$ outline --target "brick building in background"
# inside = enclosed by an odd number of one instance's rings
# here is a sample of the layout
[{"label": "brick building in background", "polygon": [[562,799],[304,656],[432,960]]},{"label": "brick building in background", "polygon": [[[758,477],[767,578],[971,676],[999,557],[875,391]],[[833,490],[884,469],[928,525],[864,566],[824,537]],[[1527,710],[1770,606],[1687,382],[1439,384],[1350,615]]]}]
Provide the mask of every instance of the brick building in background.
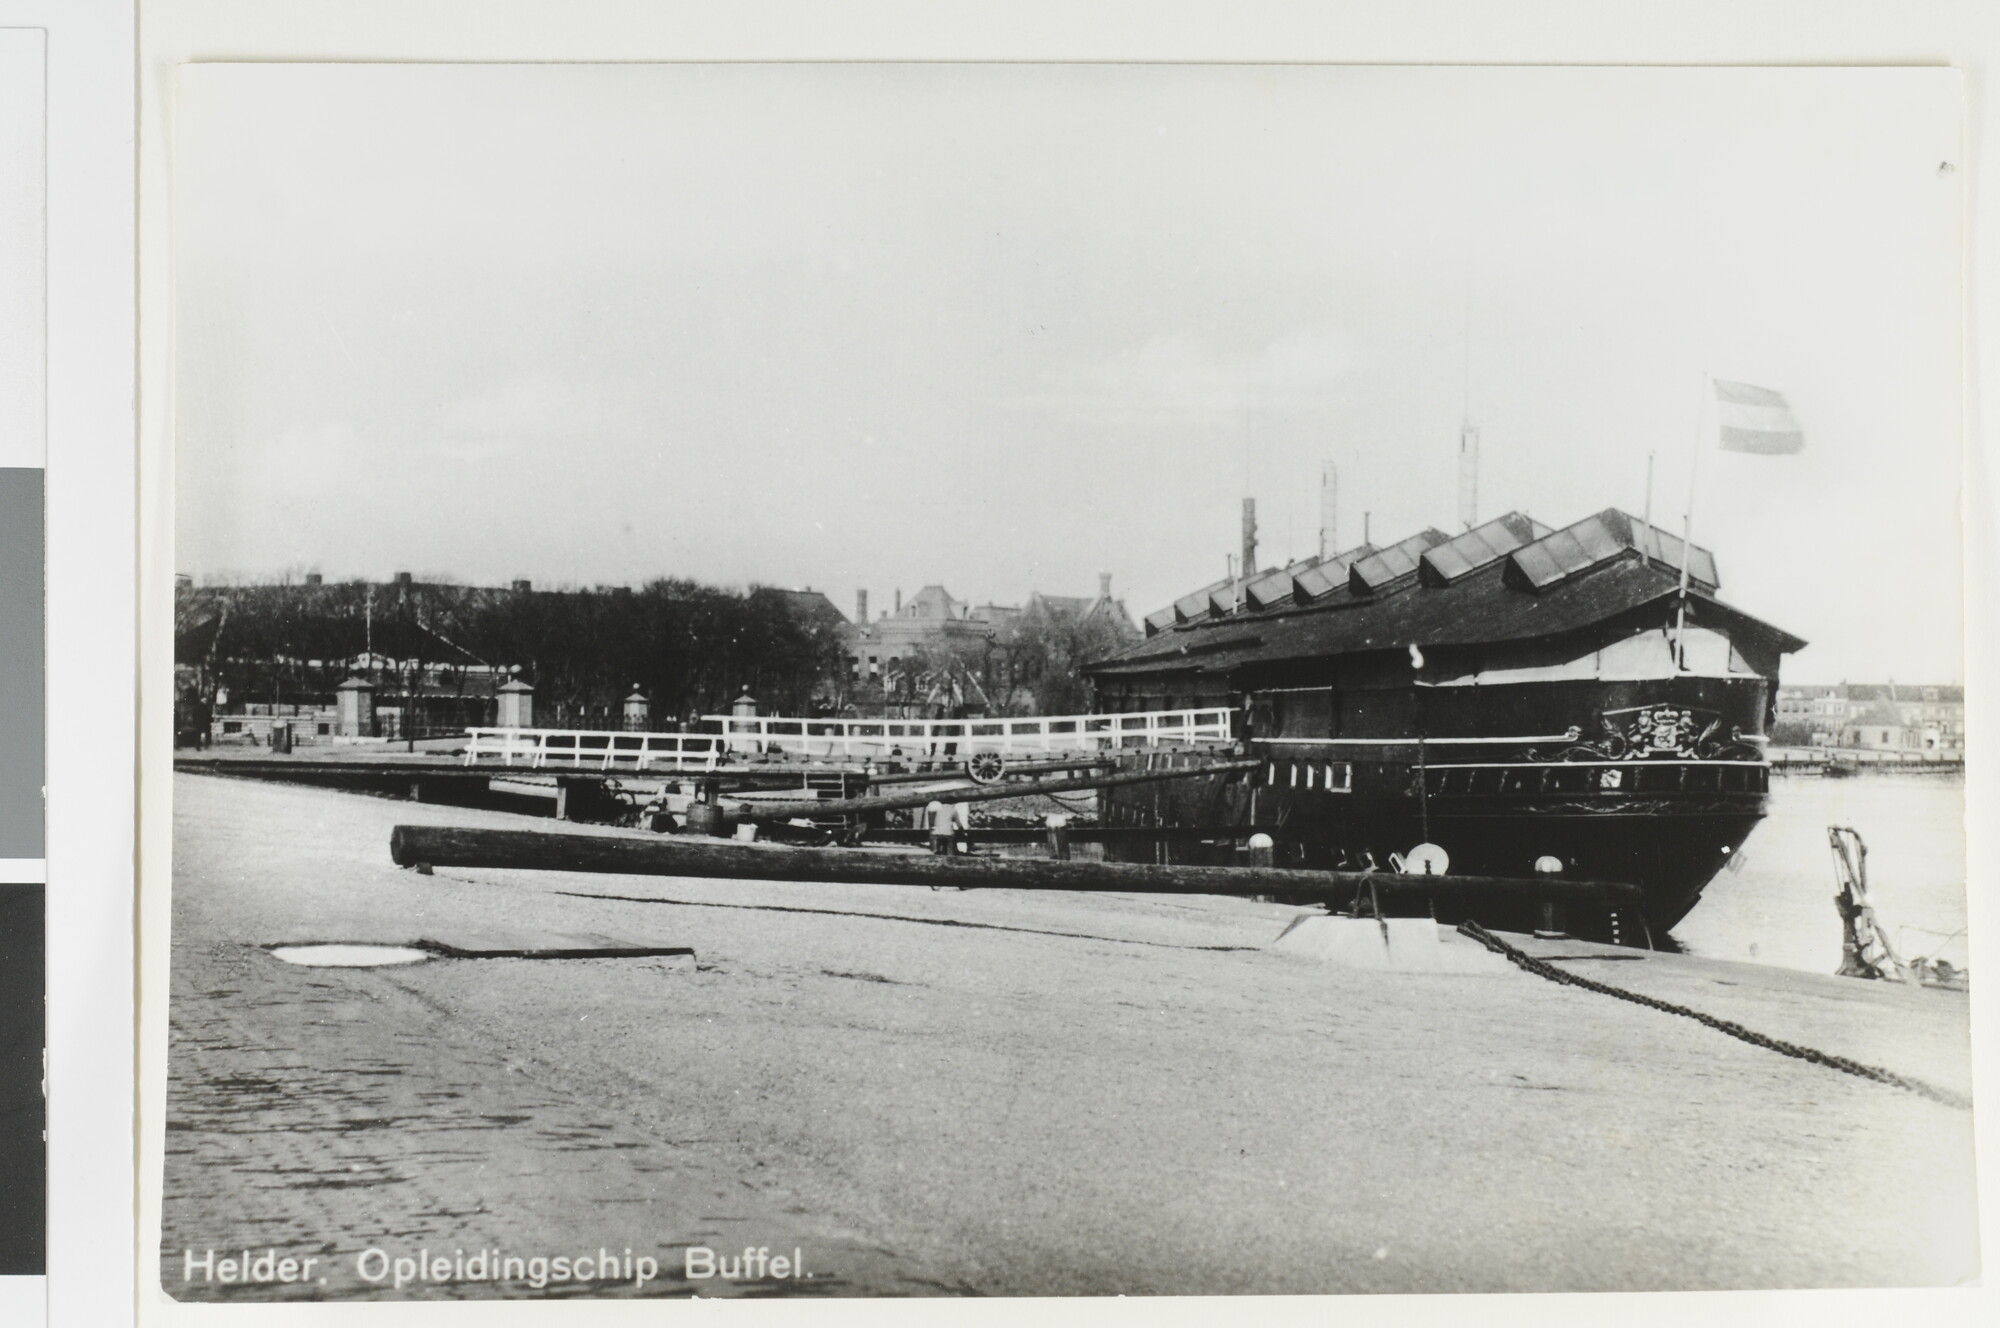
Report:
[{"label": "brick building in background", "polygon": [[850,711],[857,714],[1036,713],[1038,680],[1048,667],[1048,639],[1084,637],[1106,652],[1141,636],[1123,602],[1112,595],[1110,574],[1101,574],[1096,597],[1045,595],[1034,591],[1024,605],[973,604],[956,599],[942,585],[928,584],[906,600],[898,589],[893,606],[870,619],[868,591],[857,591],[856,620],[848,636]]}]

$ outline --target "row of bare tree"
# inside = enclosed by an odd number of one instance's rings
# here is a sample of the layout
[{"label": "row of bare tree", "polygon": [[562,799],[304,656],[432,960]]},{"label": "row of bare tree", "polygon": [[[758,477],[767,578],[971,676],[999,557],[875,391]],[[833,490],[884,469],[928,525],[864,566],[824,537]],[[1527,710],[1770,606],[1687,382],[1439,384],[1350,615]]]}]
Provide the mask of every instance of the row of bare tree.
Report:
[{"label": "row of bare tree", "polygon": [[848,653],[847,625],[838,614],[775,589],[736,590],[665,578],[638,588],[538,591],[488,589],[433,582],[179,586],[176,594],[176,657],[186,698],[207,705],[222,691],[234,701],[327,704],[340,682],[360,671],[383,687],[477,694],[491,689],[498,675],[516,671],[536,688],[536,713],[548,723],[596,727],[617,716],[623,698],[636,687],[648,696],[656,720],[718,712],[747,688],[766,712],[803,714],[885,704],[943,713],[1072,713],[1090,707],[1090,688],[1081,666],[1112,654],[1137,633],[1112,606],[1081,612],[1035,600],[1002,634],[940,643],[890,663],[879,682],[857,678]]},{"label": "row of bare tree", "polygon": [[222,688],[233,698],[277,702],[328,699],[339,682],[358,671],[391,681],[419,677],[431,688],[489,689],[495,672],[516,671],[535,686],[537,712],[551,720],[612,711],[635,686],[648,695],[656,715],[679,716],[722,708],[745,687],[776,707],[808,707],[827,679],[845,673],[845,645],[838,617],[800,614],[784,593],[755,587],[744,592],[665,578],[636,589],[510,591],[431,583],[184,586],[178,590],[176,656],[186,686],[206,701]]}]

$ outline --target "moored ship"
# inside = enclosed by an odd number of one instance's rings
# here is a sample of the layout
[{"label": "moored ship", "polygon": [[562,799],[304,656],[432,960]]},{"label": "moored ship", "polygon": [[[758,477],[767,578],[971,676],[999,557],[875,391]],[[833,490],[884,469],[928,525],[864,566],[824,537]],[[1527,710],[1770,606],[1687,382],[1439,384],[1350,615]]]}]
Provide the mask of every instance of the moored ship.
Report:
[{"label": "moored ship", "polygon": [[1514,512],[1452,537],[1436,531],[1216,583],[1147,618],[1145,640],[1089,668],[1102,712],[1224,706],[1238,713],[1238,735],[1265,766],[1250,780],[1205,780],[1105,792],[1102,811],[1109,825],[1267,828],[1281,862],[1334,869],[1395,869],[1419,843],[1444,848],[1453,873],[1529,878],[1539,871],[1640,885],[1650,930],[1660,934],[1684,917],[1765,814],[1770,774],[1764,751],[1783,657],[1806,643],[1721,601],[1714,555],[1617,510],[1606,510],[1558,531]]}]

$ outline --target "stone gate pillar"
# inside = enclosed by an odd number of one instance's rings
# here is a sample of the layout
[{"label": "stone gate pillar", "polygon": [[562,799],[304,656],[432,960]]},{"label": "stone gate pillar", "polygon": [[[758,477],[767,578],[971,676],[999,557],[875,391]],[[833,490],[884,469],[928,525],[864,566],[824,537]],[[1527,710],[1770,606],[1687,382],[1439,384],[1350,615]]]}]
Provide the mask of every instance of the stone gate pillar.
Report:
[{"label": "stone gate pillar", "polygon": [[374,684],[360,677],[351,677],[336,688],[336,734],[343,737],[368,737],[374,735]]},{"label": "stone gate pillar", "polygon": [[518,677],[514,677],[497,689],[498,709],[496,724],[499,728],[533,728],[533,688]]},{"label": "stone gate pillar", "polygon": [[650,711],[650,703],[644,692],[635,686],[634,691],[623,700],[623,726],[626,731],[643,732],[651,728]]}]

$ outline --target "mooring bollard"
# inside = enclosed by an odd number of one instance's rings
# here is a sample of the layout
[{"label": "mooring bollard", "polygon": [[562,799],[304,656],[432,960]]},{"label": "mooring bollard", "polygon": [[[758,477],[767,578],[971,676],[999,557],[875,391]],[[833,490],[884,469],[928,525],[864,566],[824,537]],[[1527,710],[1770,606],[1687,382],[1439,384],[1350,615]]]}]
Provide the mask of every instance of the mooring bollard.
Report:
[{"label": "mooring bollard", "polygon": [[1274,842],[1271,836],[1261,833],[1252,835],[1247,844],[1249,863],[1251,867],[1270,867],[1274,865]]},{"label": "mooring bollard", "polygon": [[1068,817],[1057,814],[1050,814],[1046,819],[1048,856],[1055,860],[1067,860],[1071,857]]},{"label": "mooring bollard", "polygon": [[1534,933],[1539,937],[1550,939],[1567,938],[1564,911],[1559,902],[1549,899],[1542,902],[1540,906],[1540,924]]},{"label": "mooring bollard", "polygon": [[[1555,898],[1549,897],[1544,899],[1540,905],[1540,924],[1535,931],[1536,936],[1550,939],[1567,938],[1563,907]],[[1536,860],[1535,869],[1538,877],[1545,881],[1551,881],[1560,876],[1564,866],[1561,859],[1552,855],[1543,855]]]}]

